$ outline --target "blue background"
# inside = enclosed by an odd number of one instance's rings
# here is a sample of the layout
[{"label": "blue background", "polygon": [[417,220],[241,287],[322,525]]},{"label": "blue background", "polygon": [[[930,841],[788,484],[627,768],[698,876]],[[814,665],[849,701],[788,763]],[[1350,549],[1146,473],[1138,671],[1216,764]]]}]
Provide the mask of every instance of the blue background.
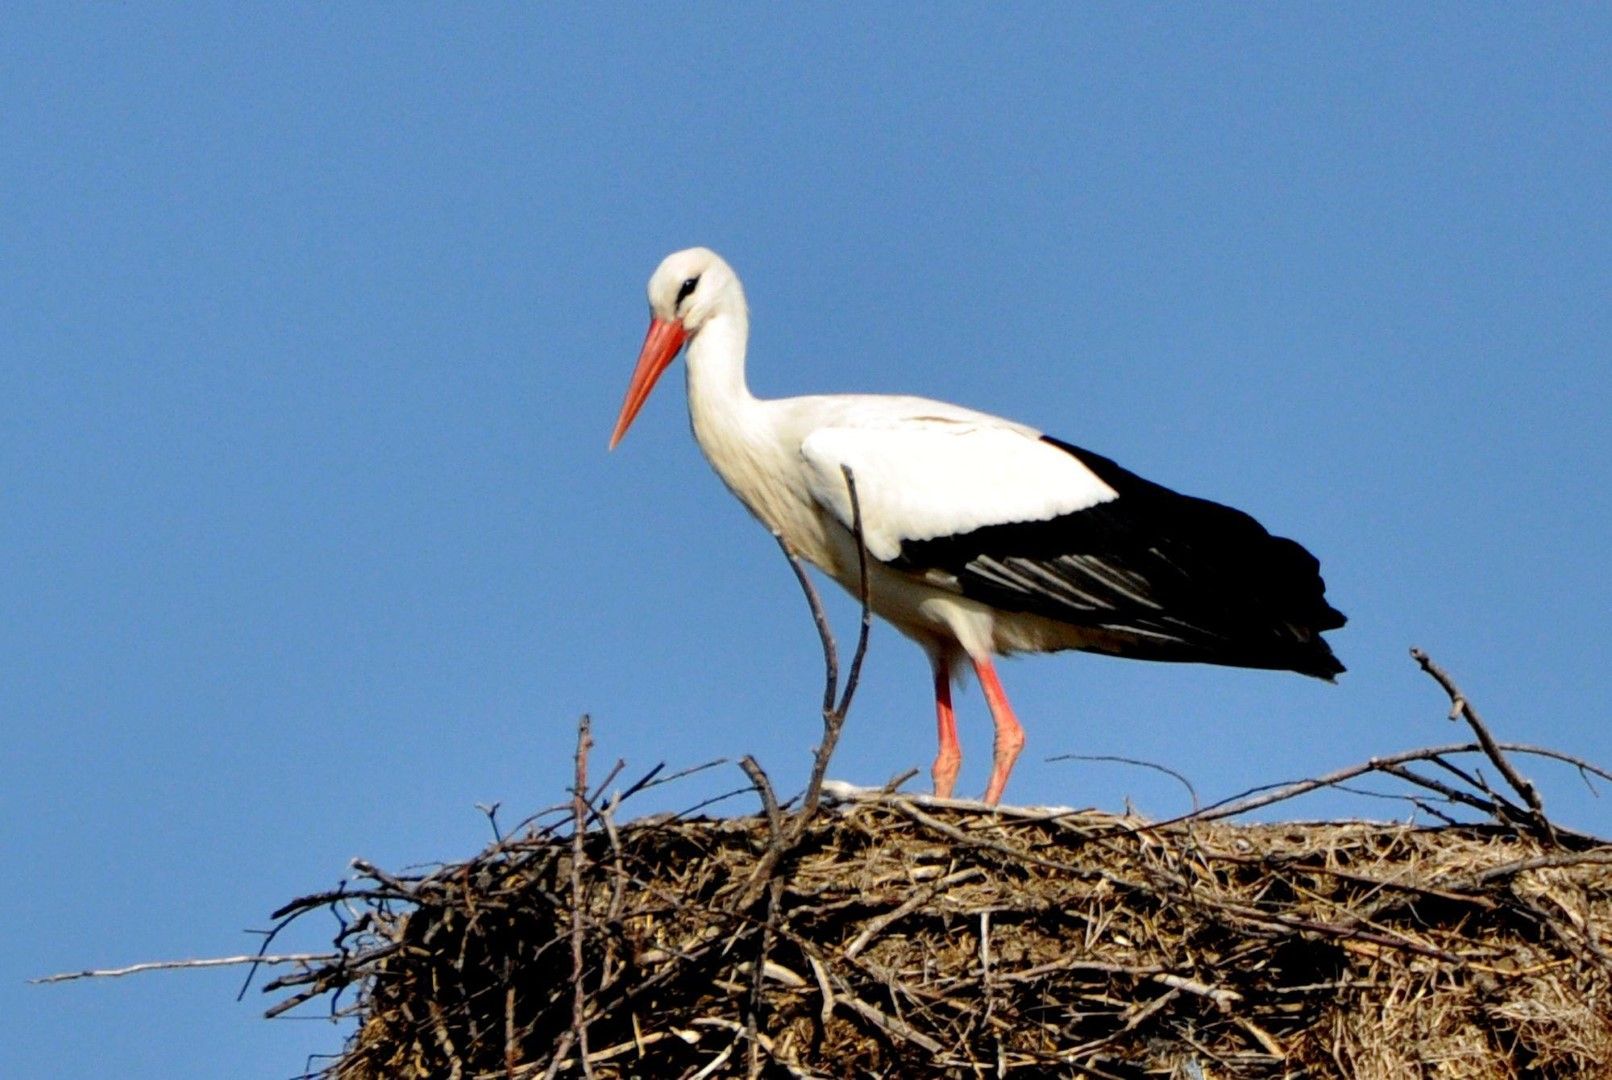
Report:
[{"label": "blue background", "polygon": [[[712,477],[687,434],[679,367],[613,456],[604,445],[646,324],[643,283],[664,253],[702,243],[730,258],[751,298],[756,392],[891,391],[940,397],[1026,420],[1171,486],[1241,506],[1316,551],[1350,627],[1332,637],[1351,672],[1335,687],[1289,675],[1069,656],[1014,661],[1002,673],[1031,739],[1009,798],[1171,814],[1190,804],[1168,778],[1113,764],[1044,761],[1055,753],[1122,754],[1182,769],[1206,799],[1464,735],[1406,649],[1421,644],[1456,675],[1500,734],[1612,763],[1606,704],[1609,506],[1612,16],[1594,5],[1111,6],[741,8],[685,4],[594,9],[11,7],[0,48],[0,717],[0,831],[11,882],[0,893],[0,1075],[292,1076],[346,1033],[321,1019],[263,1022],[257,991],[235,1003],[240,970],[33,988],[25,978],[79,967],[248,952],[280,902],[336,883],[355,854],[389,867],[468,856],[490,836],[476,803],[503,802],[506,823],[563,797],[578,713],[595,716],[598,768],[757,754],[784,790],[798,788],[817,735],[818,643],[793,579],[772,544]],[[926,664],[916,648],[879,630],[833,776],[873,784],[934,756]],[[1557,818],[1606,835],[1609,811],[1570,770],[1528,762]],[[966,791],[984,786],[990,725],[974,689],[959,697]],[[731,765],[645,797],[640,809],[683,806],[744,783]],[[1334,794],[1281,811],[1403,818],[1408,806]],[[336,925],[316,919],[276,948],[320,950]],[[855,610],[836,595],[831,611],[848,639]]]}]

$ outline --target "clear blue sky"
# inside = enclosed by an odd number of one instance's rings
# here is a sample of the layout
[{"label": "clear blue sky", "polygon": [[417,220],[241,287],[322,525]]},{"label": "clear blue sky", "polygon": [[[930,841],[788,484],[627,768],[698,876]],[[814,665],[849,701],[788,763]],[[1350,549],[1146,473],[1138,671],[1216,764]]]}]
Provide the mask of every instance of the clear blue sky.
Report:
[{"label": "clear blue sky", "polygon": [[[945,398],[1028,421],[1176,488],[1239,505],[1316,551],[1350,627],[1333,638],[1350,671],[1336,687],[1290,675],[1066,656],[1015,661],[1003,673],[1031,738],[1009,797],[1173,814],[1185,797],[1148,771],[1043,760],[1054,753],[1127,754],[1186,771],[1206,798],[1463,735],[1405,651],[1421,644],[1458,676],[1500,734],[1612,762],[1608,697],[1612,240],[1612,15],[1596,5],[1157,6],[765,10],[681,4],[593,9],[10,7],[0,46],[0,434],[0,822],[10,883],[0,894],[0,1075],[141,1077],[290,1076],[346,1033],[319,1020],[263,1022],[260,994],[236,1004],[237,971],[29,988],[24,978],[68,968],[248,951],[278,903],[337,882],[352,855],[394,866],[466,856],[488,837],[475,803],[502,802],[511,818],[563,797],[577,714],[595,716],[599,760],[682,765],[749,752],[795,789],[817,734],[817,643],[788,567],[708,470],[688,435],[680,372],[666,380],[616,454],[604,445],[645,327],[644,281],[667,251],[704,243],[738,268],[753,307],[752,386],[760,393],[893,390]],[[916,648],[878,632],[834,776],[874,784],[934,755],[926,666]],[[1528,764],[1558,817],[1606,834],[1612,811],[1569,772]],[[966,791],[984,786],[990,725],[975,690],[960,697]],[[1401,815],[1403,806],[1337,796],[1289,812]],[[731,766],[663,797],[681,805],[743,782]],[[335,926],[322,921],[284,944],[319,949]]]}]

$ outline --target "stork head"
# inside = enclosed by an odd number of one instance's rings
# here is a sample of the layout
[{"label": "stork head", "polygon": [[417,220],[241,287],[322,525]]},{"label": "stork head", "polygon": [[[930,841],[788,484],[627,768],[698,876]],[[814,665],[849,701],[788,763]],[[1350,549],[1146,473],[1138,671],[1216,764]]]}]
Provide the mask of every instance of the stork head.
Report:
[{"label": "stork head", "polygon": [[665,257],[649,280],[647,292],[652,320],[609,444],[614,449],[648,397],[660,375],[708,320],[735,302],[743,306],[743,295],[736,276],[726,262],[709,249],[694,247]]}]

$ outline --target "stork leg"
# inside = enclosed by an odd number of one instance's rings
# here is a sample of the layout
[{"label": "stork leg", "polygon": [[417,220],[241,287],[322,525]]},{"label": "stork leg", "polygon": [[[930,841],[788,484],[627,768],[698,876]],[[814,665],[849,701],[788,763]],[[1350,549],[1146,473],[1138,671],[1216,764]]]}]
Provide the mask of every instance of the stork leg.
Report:
[{"label": "stork leg", "polygon": [[957,735],[951,695],[950,663],[943,657],[934,660],[934,689],[937,719],[939,750],[931,771],[935,794],[945,799],[952,796],[961,761],[961,750]]},{"label": "stork leg", "polygon": [[998,803],[1015,762],[1024,744],[1025,738],[1022,727],[1016,718],[998,678],[990,657],[973,658],[973,665],[991,712],[995,729],[993,765],[984,800],[992,805]]}]

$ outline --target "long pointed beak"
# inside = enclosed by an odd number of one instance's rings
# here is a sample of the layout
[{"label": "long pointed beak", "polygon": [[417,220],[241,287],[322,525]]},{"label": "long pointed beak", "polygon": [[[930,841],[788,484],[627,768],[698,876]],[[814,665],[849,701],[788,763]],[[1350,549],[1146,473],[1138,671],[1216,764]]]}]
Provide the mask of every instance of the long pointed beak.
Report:
[{"label": "long pointed beak", "polygon": [[675,358],[685,342],[687,334],[681,322],[653,318],[643,345],[608,447],[613,450],[622,438],[647,399],[660,375]]}]

